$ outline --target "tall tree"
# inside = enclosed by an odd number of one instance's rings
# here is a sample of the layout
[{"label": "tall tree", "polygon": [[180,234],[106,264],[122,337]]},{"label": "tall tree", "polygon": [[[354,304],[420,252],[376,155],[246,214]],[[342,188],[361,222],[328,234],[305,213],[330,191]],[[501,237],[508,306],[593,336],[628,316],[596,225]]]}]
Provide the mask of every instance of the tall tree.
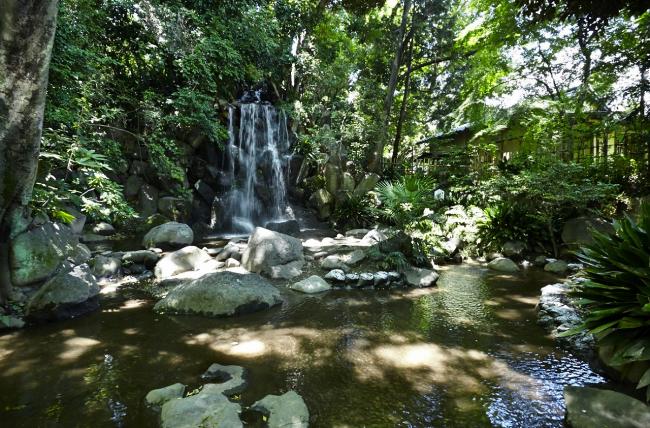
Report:
[{"label": "tall tree", "polygon": [[37,170],[49,67],[56,26],[58,0],[3,0],[0,15],[0,302],[4,302],[11,289],[11,280],[9,266],[9,244],[14,237],[26,229],[28,218],[27,206],[30,200]]},{"label": "tall tree", "polygon": [[370,160],[369,169],[378,173],[382,168],[384,147],[388,138],[388,125],[394,99],[395,90],[398,82],[399,72],[402,63],[402,59],[405,47],[407,41],[405,36],[412,2],[411,0],[404,0],[402,15],[397,37],[396,49],[391,68],[391,72],[388,84],[386,96],[384,101],[381,128]]}]

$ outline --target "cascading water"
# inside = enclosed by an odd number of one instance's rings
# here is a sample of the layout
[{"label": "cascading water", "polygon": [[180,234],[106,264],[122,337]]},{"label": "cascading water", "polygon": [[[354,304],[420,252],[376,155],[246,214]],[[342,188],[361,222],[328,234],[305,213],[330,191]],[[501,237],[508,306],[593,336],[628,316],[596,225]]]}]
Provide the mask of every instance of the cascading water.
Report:
[{"label": "cascading water", "polygon": [[[222,167],[229,187],[223,196],[214,202],[216,206],[213,210],[212,226],[216,229],[233,232],[250,232],[255,226],[267,221],[282,219],[286,216],[287,202],[287,193],[285,176],[288,163],[289,136],[285,114],[268,103],[253,102],[241,104],[238,112],[234,106],[229,106],[229,138],[223,154]],[[238,133],[236,129],[236,117],[239,113]]]}]

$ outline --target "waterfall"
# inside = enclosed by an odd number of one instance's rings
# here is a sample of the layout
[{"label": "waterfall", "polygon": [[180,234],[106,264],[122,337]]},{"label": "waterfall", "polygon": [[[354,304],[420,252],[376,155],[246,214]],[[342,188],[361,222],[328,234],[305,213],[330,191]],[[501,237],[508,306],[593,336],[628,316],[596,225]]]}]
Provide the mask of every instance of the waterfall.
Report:
[{"label": "waterfall", "polygon": [[[286,115],[268,103],[253,102],[241,104],[239,109],[229,106],[228,141],[223,153],[221,167],[229,187],[221,199],[214,201],[212,227],[231,232],[251,232],[256,225],[262,225],[267,221],[283,219],[286,215],[287,201],[286,176],[288,165],[289,136]],[[236,115],[239,114],[239,125],[236,131]]]}]

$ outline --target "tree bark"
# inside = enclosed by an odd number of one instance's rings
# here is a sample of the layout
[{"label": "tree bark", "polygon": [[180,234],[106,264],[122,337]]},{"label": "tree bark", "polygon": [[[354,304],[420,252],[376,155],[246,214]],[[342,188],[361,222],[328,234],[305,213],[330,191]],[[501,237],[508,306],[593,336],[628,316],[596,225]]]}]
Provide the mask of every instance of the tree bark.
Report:
[{"label": "tree bark", "polygon": [[37,170],[49,67],[56,26],[58,0],[3,0],[0,12],[0,302],[5,302],[12,287],[9,266],[9,246],[12,238],[26,229],[28,214],[27,207],[31,198]]},{"label": "tree bark", "polygon": [[414,42],[412,34],[408,42],[408,53],[407,68],[405,76],[404,88],[404,92],[400,108],[400,112],[396,130],[395,138],[393,144],[393,149],[391,162],[394,167],[397,162],[401,143],[403,125],[406,114],[406,109],[410,92],[410,82],[412,70],[413,48]]},{"label": "tree bark", "polygon": [[369,170],[376,172],[381,172],[383,160],[383,153],[388,134],[388,124],[394,98],[395,87],[396,88],[404,50],[406,29],[412,1],[410,0],[404,0],[404,5],[402,14],[400,27],[398,32],[396,52],[392,63],[390,76],[386,95],[384,103],[381,127],[376,143],[369,162]]}]

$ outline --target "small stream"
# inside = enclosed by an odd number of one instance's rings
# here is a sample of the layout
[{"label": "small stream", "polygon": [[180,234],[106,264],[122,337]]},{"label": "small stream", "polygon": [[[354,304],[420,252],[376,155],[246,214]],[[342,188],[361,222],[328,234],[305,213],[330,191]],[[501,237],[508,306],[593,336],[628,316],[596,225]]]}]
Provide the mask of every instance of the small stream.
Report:
[{"label": "small stream", "polygon": [[147,391],[177,382],[186,383],[191,390],[201,385],[200,376],[212,362],[241,365],[248,369],[250,386],[239,398],[243,408],[266,395],[294,389],[304,397],[311,413],[311,427],[562,427],[564,412],[562,393],[564,385],[598,384],[606,381],[581,360],[555,346],[536,323],[535,306],[540,288],[556,279],[535,269],[516,276],[497,275],[473,264],[444,267],[437,288],[408,290],[337,290],[313,297],[283,290],[286,302],[279,308],[230,319],[210,319],[186,316],[170,317],[153,314],[152,303],[136,290],[122,290],[117,297],[106,298],[101,311],[79,319],[44,325],[0,336],[0,427],[156,427],[158,417],[143,404]]}]

